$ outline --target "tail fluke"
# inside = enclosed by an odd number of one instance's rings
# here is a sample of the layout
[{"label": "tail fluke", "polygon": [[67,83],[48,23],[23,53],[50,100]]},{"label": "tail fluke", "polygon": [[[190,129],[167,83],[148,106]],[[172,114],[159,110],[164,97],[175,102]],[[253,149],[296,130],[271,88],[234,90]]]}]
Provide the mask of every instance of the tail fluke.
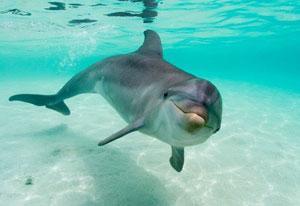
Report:
[{"label": "tail fluke", "polygon": [[18,95],[10,96],[9,101],[21,101],[25,102],[30,103],[37,106],[45,106],[50,109],[52,109],[64,115],[69,115],[70,113],[70,111],[66,104],[62,101],[61,101],[57,103],[53,104],[54,103],[56,99],[56,95],[45,95],[27,94],[20,94]]},{"label": "tail fluke", "polygon": [[56,95],[45,95],[27,94],[20,94],[12,96],[9,99],[9,101],[21,101],[33,104],[37,106],[44,106],[54,101]]},{"label": "tail fluke", "polygon": [[65,105],[64,101],[62,101],[58,103],[53,105],[46,105],[47,108],[52,109],[64,115],[70,115],[70,111],[66,104]]}]

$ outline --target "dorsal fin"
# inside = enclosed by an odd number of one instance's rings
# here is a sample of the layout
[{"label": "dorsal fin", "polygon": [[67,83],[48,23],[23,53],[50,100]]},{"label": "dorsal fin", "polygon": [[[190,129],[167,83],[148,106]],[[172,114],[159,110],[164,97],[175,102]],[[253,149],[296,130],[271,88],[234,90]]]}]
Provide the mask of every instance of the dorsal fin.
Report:
[{"label": "dorsal fin", "polygon": [[145,31],[144,32],[144,40],[143,45],[136,51],[139,53],[144,54],[142,55],[147,55],[155,57],[162,58],[162,54],[163,56],[161,41],[159,36],[155,31],[151,30],[147,30]]}]

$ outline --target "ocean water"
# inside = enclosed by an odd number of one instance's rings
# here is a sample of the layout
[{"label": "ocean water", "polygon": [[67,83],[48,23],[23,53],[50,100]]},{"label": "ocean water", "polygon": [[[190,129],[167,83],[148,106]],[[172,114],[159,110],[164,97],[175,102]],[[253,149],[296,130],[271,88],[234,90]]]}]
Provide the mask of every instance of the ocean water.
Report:
[{"label": "ocean water", "polygon": [[[114,1],[110,0],[77,2],[73,1],[50,2],[46,1],[33,2],[0,0],[0,196],[0,205],[178,205],[217,205],[300,205],[300,82],[300,1],[191,1],[158,1],[150,0]],[[223,98],[223,120],[221,130],[202,144],[186,148],[186,159],[183,171],[179,174],[170,167],[168,160],[171,152],[169,145],[137,132],[103,147],[96,146],[99,141],[126,125],[115,111],[101,96],[94,94],[79,95],[66,101],[72,112],[71,116],[63,116],[47,109],[20,102],[8,102],[9,96],[19,93],[33,93],[50,94],[55,92],[75,74],[88,66],[109,56],[133,51],[140,46],[143,40],[143,32],[147,29],[153,29],[161,35],[165,59],[186,71],[212,81],[219,89]]]}]

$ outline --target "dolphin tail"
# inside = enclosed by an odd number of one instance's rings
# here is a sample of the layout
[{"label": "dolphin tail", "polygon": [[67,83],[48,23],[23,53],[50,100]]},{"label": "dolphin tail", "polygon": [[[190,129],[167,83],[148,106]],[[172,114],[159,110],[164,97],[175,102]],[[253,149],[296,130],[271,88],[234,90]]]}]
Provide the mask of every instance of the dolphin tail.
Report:
[{"label": "dolphin tail", "polygon": [[47,95],[29,94],[19,94],[17,95],[11,96],[9,99],[9,101],[21,101],[25,102],[38,106],[45,106],[50,109],[54,110],[64,115],[69,115],[70,113],[70,111],[66,104],[62,101],[57,102],[56,100],[57,95]]}]

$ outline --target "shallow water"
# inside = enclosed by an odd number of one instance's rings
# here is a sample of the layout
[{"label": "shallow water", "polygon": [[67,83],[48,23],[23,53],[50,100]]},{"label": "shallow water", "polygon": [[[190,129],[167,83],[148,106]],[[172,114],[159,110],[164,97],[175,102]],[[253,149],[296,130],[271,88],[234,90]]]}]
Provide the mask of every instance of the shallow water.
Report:
[{"label": "shallow water", "polygon": [[[87,1],[82,5],[76,5],[74,1],[66,1],[62,4],[44,2],[32,3],[0,1],[0,168],[0,202],[6,205],[270,205],[300,205],[300,98],[299,69],[300,43],[298,37],[300,33],[299,1],[278,1],[257,3],[253,1],[234,2],[230,1],[205,1],[201,3],[194,1],[142,1],[100,1],[104,5],[91,6],[100,3],[95,1]],[[73,75],[87,66],[110,55],[133,51],[142,43],[144,30],[149,28],[158,31],[161,36],[164,48],[164,55],[167,60],[187,71],[210,80],[218,87],[222,95],[224,107],[222,129],[203,144],[187,148],[184,168],[181,173],[175,172],[169,165],[170,148],[166,144],[140,133],[133,133],[104,147],[97,147],[97,142],[124,126],[124,122],[107,102],[99,95],[80,95],[66,101],[73,114],[67,117],[46,109],[18,102],[8,102],[8,97],[13,94],[27,92],[46,94],[54,93]]]}]

